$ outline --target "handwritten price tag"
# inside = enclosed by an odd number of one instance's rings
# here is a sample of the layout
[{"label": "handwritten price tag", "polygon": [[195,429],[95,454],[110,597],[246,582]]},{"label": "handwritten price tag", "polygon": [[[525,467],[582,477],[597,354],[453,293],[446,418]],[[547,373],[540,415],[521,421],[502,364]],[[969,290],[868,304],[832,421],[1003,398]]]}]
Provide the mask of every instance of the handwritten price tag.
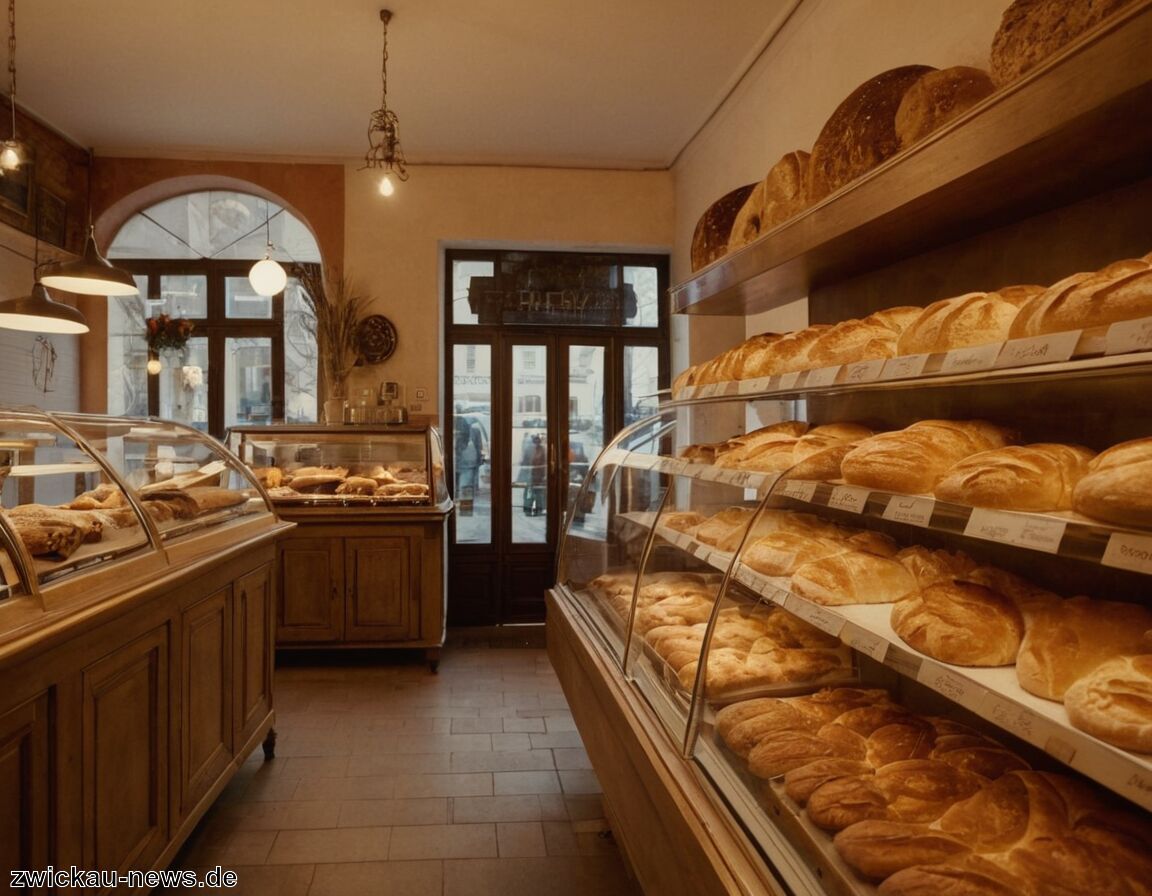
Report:
[{"label": "handwritten price tag", "polygon": [[849,622],[840,634],[841,638],[846,645],[853,649],[870,657],[875,661],[883,663],[887,655],[890,644],[885,638]]},{"label": "handwritten price tag", "polygon": [[923,527],[928,527],[935,507],[935,500],[931,498],[894,495],[889,500],[883,514],[884,519],[897,522],[907,523]]},{"label": "handwritten price tag", "polygon": [[997,369],[1038,364],[1055,363],[1068,360],[1072,355],[1082,332],[1077,330],[1036,337],[1010,340],[1004,344],[995,365]]},{"label": "handwritten price tag", "polygon": [[1125,569],[1152,575],[1152,537],[1114,531],[1111,535],[1102,559],[1104,565]]},{"label": "handwritten price tag", "polygon": [[806,502],[811,502],[814,498],[818,483],[814,481],[798,480],[785,480],[780,487],[780,493],[787,497]]},{"label": "handwritten price tag", "polygon": [[925,660],[922,664],[917,676],[918,681],[958,704],[973,709],[978,709],[979,704],[987,691],[969,679],[933,661]]},{"label": "handwritten price tag", "polygon": [[827,505],[832,508],[859,514],[863,512],[871,490],[854,486],[837,486],[832,489]]},{"label": "handwritten price tag", "polygon": [[754,474],[749,471],[737,471],[729,474],[727,480],[729,483],[738,487],[747,487]]},{"label": "handwritten price tag", "polygon": [[1152,350],[1152,316],[1135,320],[1118,322],[1109,326],[1105,339],[1105,354],[1111,355],[1146,350]]},{"label": "handwritten price tag", "polygon": [[789,612],[827,634],[838,637],[845,624],[845,620],[838,614],[828,609],[792,595],[787,595],[782,606]]},{"label": "handwritten price tag", "polygon": [[805,383],[805,388],[822,387],[826,387],[834,384],[840,371],[840,366],[813,369],[809,371]]},{"label": "handwritten price tag", "polygon": [[885,364],[885,359],[874,359],[876,360],[862,361],[847,365],[843,368],[842,382],[852,384],[858,384],[876,381],[881,377]]},{"label": "handwritten price tag", "polygon": [[736,570],[735,575],[736,580],[746,587],[758,593],[760,593],[766,584],[764,578],[750,568],[741,564]]},{"label": "handwritten price tag", "polygon": [[911,355],[889,359],[885,362],[880,379],[887,380],[914,378],[920,376],[923,372],[929,357],[927,353]]},{"label": "handwritten price tag", "polygon": [[965,535],[982,539],[1050,553],[1057,553],[1067,525],[1065,520],[1024,515],[978,508],[972,511],[965,529]]},{"label": "handwritten price tag", "polygon": [[691,550],[694,556],[695,556],[702,561],[707,562],[713,551],[712,547],[706,544],[697,542],[692,545]]},{"label": "handwritten price tag", "polygon": [[1001,343],[991,343],[983,345],[950,350],[945,355],[941,363],[941,373],[960,373],[990,369],[994,366],[1001,351]]},{"label": "handwritten price tag", "polygon": [[989,692],[985,698],[982,715],[994,724],[1028,742],[1038,746],[1042,745],[1047,735],[1047,721],[1033,711],[998,694]]}]

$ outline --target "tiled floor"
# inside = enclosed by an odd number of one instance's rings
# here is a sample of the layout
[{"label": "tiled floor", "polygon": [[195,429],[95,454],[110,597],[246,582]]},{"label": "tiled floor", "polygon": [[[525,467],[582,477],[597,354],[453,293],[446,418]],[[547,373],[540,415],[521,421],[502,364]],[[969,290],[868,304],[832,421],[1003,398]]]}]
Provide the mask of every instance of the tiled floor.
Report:
[{"label": "tiled floor", "polygon": [[627,875],[615,844],[606,831],[598,785],[545,652],[534,647],[446,647],[436,676],[422,662],[398,662],[386,654],[379,662],[281,666],[276,673],[276,759],[265,764],[259,750],[243,767],[185,846],[172,867],[205,870],[220,866],[238,873],[237,893],[247,896],[391,896],[537,896],[638,896],[639,888]]}]

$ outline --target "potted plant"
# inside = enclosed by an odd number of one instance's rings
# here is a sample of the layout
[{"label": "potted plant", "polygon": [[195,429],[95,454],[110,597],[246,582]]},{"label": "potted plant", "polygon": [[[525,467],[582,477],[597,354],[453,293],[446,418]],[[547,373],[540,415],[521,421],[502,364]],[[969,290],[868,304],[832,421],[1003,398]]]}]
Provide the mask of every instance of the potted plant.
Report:
[{"label": "potted plant", "polygon": [[302,298],[312,315],[312,331],[316,339],[324,396],[325,422],[331,424],[343,421],[343,410],[347,394],[347,378],[359,359],[356,335],[360,318],[370,303],[370,298],[357,292],[348,276],[327,276],[318,265],[293,265],[292,275],[298,279],[302,289]]}]

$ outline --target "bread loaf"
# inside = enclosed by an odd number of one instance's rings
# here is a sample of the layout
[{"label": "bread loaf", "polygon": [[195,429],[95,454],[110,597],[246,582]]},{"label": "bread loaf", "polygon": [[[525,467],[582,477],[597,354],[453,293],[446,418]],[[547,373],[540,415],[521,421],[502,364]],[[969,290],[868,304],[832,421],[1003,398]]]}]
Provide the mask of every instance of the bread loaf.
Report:
[{"label": "bread loaf", "polygon": [[823,332],[831,328],[829,324],[815,324],[800,330],[786,334],[774,343],[769,351],[759,360],[759,366],[746,368],[744,374],[744,378],[754,378],[782,374],[807,369],[813,366],[808,359],[809,351]]},{"label": "bread loaf", "polygon": [[991,78],[998,87],[1015,80],[1128,4],[1131,0],[1015,0],[1004,12],[991,49]]},{"label": "bread loaf", "polygon": [[879,165],[899,150],[895,121],[897,110],[907,90],[923,76],[934,69],[927,66],[911,65],[892,69],[875,76],[858,87],[837,107],[823,127],[812,149],[810,164],[809,194],[812,202],[816,202]]},{"label": "bread loaf", "polygon": [[907,88],[895,115],[895,129],[900,149],[905,149],[960,115],[992,93],[995,88],[989,74],[981,69],[965,66],[956,66],[929,72]]},{"label": "bread loaf", "polygon": [[1008,665],[1015,661],[1024,630],[1023,618],[1018,608],[1009,598],[989,588],[969,582],[956,581],[928,586],[895,603],[891,615],[892,628],[909,645],[927,655],[944,662],[968,666],[991,666]]},{"label": "bread loaf", "polygon": [[1089,517],[1117,524],[1148,527],[1152,525],[1152,437],[1124,442],[1105,450],[1090,462],[1087,473],[1077,485],[1073,493],[1072,506],[1077,512]]},{"label": "bread loaf", "polygon": [[815,368],[835,366],[869,360],[890,358],[896,354],[896,345],[904,322],[909,322],[919,315],[920,309],[902,307],[889,310],[889,313],[872,315],[863,319],[849,319],[836,324],[821,333],[808,351],[807,361],[809,366]]},{"label": "bread loaf", "polygon": [[1024,302],[1043,291],[1042,287],[1019,286],[992,293],[975,292],[937,301],[926,307],[915,321],[902,333],[898,346],[899,355],[939,352],[1003,341],[1009,338],[1011,326]]},{"label": "bread loaf", "polygon": [[942,550],[934,550],[918,545],[914,545],[897,552],[896,557],[915,579],[918,587],[923,588],[939,582],[950,582],[958,578],[965,577],[978,567],[974,560],[961,552],[954,553]]},{"label": "bread loaf", "polygon": [[933,493],[941,499],[978,507],[1000,508],[1024,511],[1062,511],[1071,509],[1073,489],[1086,474],[1095,452],[1081,446],[1047,443],[1039,443],[1025,446],[1007,446],[977,453],[957,462],[936,485]]},{"label": "bread loaf", "polygon": [[1116,657],[1103,663],[1070,686],[1064,696],[1064,703],[1070,720],[1074,726],[1120,748],[1152,754],[1152,654]]},{"label": "bread loaf", "polygon": [[974,854],[959,856],[948,861],[931,864],[915,865],[896,872],[881,883],[877,891],[880,896],[1020,896],[1036,892],[1030,883],[983,857]]},{"label": "bread loaf", "polygon": [[1081,596],[1055,602],[1033,616],[1028,625],[1016,663],[1016,674],[1021,687],[1033,694],[1052,700],[1062,700],[1069,687],[1106,661],[1119,656],[1152,652],[1152,610],[1140,605],[1095,599]]},{"label": "bread loaf", "polygon": [[804,209],[807,203],[807,182],[810,154],[804,151],[794,151],[783,156],[772,168],[763,181],[755,185],[736,216],[731,227],[727,251],[732,252],[750,243]]},{"label": "bread loaf", "polygon": [[340,483],[336,489],[336,493],[342,495],[373,495],[379,484],[375,478],[359,476],[350,476]]},{"label": "bread loaf", "polygon": [[798,567],[791,577],[791,590],[798,595],[819,604],[830,606],[853,604],[891,603],[905,597],[918,588],[915,578],[898,560],[861,551],[849,551],[813,560]]},{"label": "bread loaf", "polygon": [[717,260],[726,253],[728,242],[734,219],[751,193],[755,185],[749,184],[732,190],[711,204],[700,217],[694,230],[690,252],[690,262],[693,273]]},{"label": "bread loaf", "polygon": [[1078,273],[1065,278],[1023,304],[1009,332],[1013,338],[1033,337],[1059,332],[1089,328],[1152,315],[1152,266],[1145,259],[1126,259],[1108,265],[1094,273]]},{"label": "bread loaf", "polygon": [[879,881],[905,868],[942,862],[969,854],[972,850],[964,840],[922,824],[883,820],[867,820],[849,826],[835,835],[833,842],[840,855],[850,867],[866,879]]},{"label": "bread loaf", "polygon": [[1007,429],[982,421],[924,420],[898,431],[882,433],[862,441],[843,460],[841,468],[844,479],[851,484],[912,494],[928,494],[951,467],[964,458],[981,451],[1005,446],[1011,439],[1011,434]]}]

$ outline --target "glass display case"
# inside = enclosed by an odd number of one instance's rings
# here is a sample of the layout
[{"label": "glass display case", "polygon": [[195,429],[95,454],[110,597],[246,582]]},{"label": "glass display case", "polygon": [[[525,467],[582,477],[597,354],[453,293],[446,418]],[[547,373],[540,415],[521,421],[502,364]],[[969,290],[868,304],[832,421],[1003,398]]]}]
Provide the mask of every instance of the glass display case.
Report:
[{"label": "glass display case", "polygon": [[228,444],[262,482],[276,507],[357,508],[444,508],[450,501],[444,474],[443,449],[439,432],[432,426],[306,426],[278,425],[255,427],[235,427],[229,431]]},{"label": "glass display case", "polygon": [[221,444],[194,429],[170,422],[89,415],[6,410],[0,412],[0,472],[3,527],[12,546],[0,566],[9,594],[16,587],[29,594],[44,587],[107,572],[109,565],[131,558],[152,557],[161,567],[214,548],[200,535],[249,522],[264,526],[273,518],[266,495],[244,467]]}]

